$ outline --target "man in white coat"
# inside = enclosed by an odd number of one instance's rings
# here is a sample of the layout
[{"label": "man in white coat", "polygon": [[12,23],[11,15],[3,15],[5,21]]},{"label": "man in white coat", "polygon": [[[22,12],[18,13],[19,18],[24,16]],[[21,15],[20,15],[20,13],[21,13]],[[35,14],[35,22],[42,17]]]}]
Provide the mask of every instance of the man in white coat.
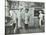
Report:
[{"label": "man in white coat", "polygon": [[39,11],[40,15],[39,13],[39,19],[40,17],[39,22],[40,28],[41,26],[41,22],[43,18],[43,16],[42,11]]},{"label": "man in white coat", "polygon": [[17,14],[18,20],[18,29],[21,28],[21,14],[23,7],[21,6],[19,6],[19,10]]},{"label": "man in white coat", "polygon": [[12,18],[11,22],[13,22],[14,29],[14,33],[16,33],[16,28],[17,30],[16,26],[17,28],[16,21],[16,12],[14,10],[10,10],[10,17]]}]

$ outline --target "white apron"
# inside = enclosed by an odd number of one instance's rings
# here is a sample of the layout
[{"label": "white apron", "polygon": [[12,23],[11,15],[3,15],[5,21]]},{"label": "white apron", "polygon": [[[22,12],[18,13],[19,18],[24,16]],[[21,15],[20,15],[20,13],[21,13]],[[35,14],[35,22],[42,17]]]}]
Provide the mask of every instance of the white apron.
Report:
[{"label": "white apron", "polygon": [[21,12],[19,12],[17,13],[18,21],[18,28],[22,27],[21,26]]},{"label": "white apron", "polygon": [[25,24],[28,24],[28,15],[29,14],[25,13]]}]

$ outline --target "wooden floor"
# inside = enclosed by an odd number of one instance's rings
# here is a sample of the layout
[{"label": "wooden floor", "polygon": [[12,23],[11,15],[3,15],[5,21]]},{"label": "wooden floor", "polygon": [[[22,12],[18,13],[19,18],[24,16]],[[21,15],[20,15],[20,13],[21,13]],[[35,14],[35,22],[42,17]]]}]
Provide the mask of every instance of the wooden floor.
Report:
[{"label": "wooden floor", "polygon": [[[31,33],[40,33],[44,32],[44,26],[40,26],[42,27],[40,28],[36,26],[37,27],[32,26],[34,27],[30,27],[27,29],[26,30],[23,24],[21,25],[23,25],[21,29],[18,30],[20,31],[16,30],[19,31],[15,34],[19,34]],[[5,34],[8,35],[13,35],[14,33],[9,32],[11,33],[9,34]],[[12,32],[13,32],[13,31],[12,30]]]},{"label": "wooden floor", "polygon": [[[23,28],[19,30],[18,33],[15,34],[21,34],[32,33],[43,33],[44,31],[44,29],[42,28],[33,28],[25,29]],[[8,35],[13,35],[13,33],[9,34],[5,34]]]}]

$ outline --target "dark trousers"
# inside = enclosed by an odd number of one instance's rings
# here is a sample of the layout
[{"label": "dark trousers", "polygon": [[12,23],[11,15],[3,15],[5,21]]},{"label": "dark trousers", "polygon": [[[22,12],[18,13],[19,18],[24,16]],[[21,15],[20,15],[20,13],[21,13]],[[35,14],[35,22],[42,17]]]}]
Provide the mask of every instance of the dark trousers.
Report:
[{"label": "dark trousers", "polygon": [[28,29],[28,24],[25,24],[25,29]]},{"label": "dark trousers", "polygon": [[13,23],[13,28],[15,28],[16,24],[17,23]]}]

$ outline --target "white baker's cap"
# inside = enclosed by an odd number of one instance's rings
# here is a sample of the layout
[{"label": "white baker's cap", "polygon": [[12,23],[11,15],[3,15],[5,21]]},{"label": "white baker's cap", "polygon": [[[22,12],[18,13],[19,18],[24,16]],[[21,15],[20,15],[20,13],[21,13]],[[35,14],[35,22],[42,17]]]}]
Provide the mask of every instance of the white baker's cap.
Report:
[{"label": "white baker's cap", "polygon": [[42,11],[39,11],[40,14]]}]

